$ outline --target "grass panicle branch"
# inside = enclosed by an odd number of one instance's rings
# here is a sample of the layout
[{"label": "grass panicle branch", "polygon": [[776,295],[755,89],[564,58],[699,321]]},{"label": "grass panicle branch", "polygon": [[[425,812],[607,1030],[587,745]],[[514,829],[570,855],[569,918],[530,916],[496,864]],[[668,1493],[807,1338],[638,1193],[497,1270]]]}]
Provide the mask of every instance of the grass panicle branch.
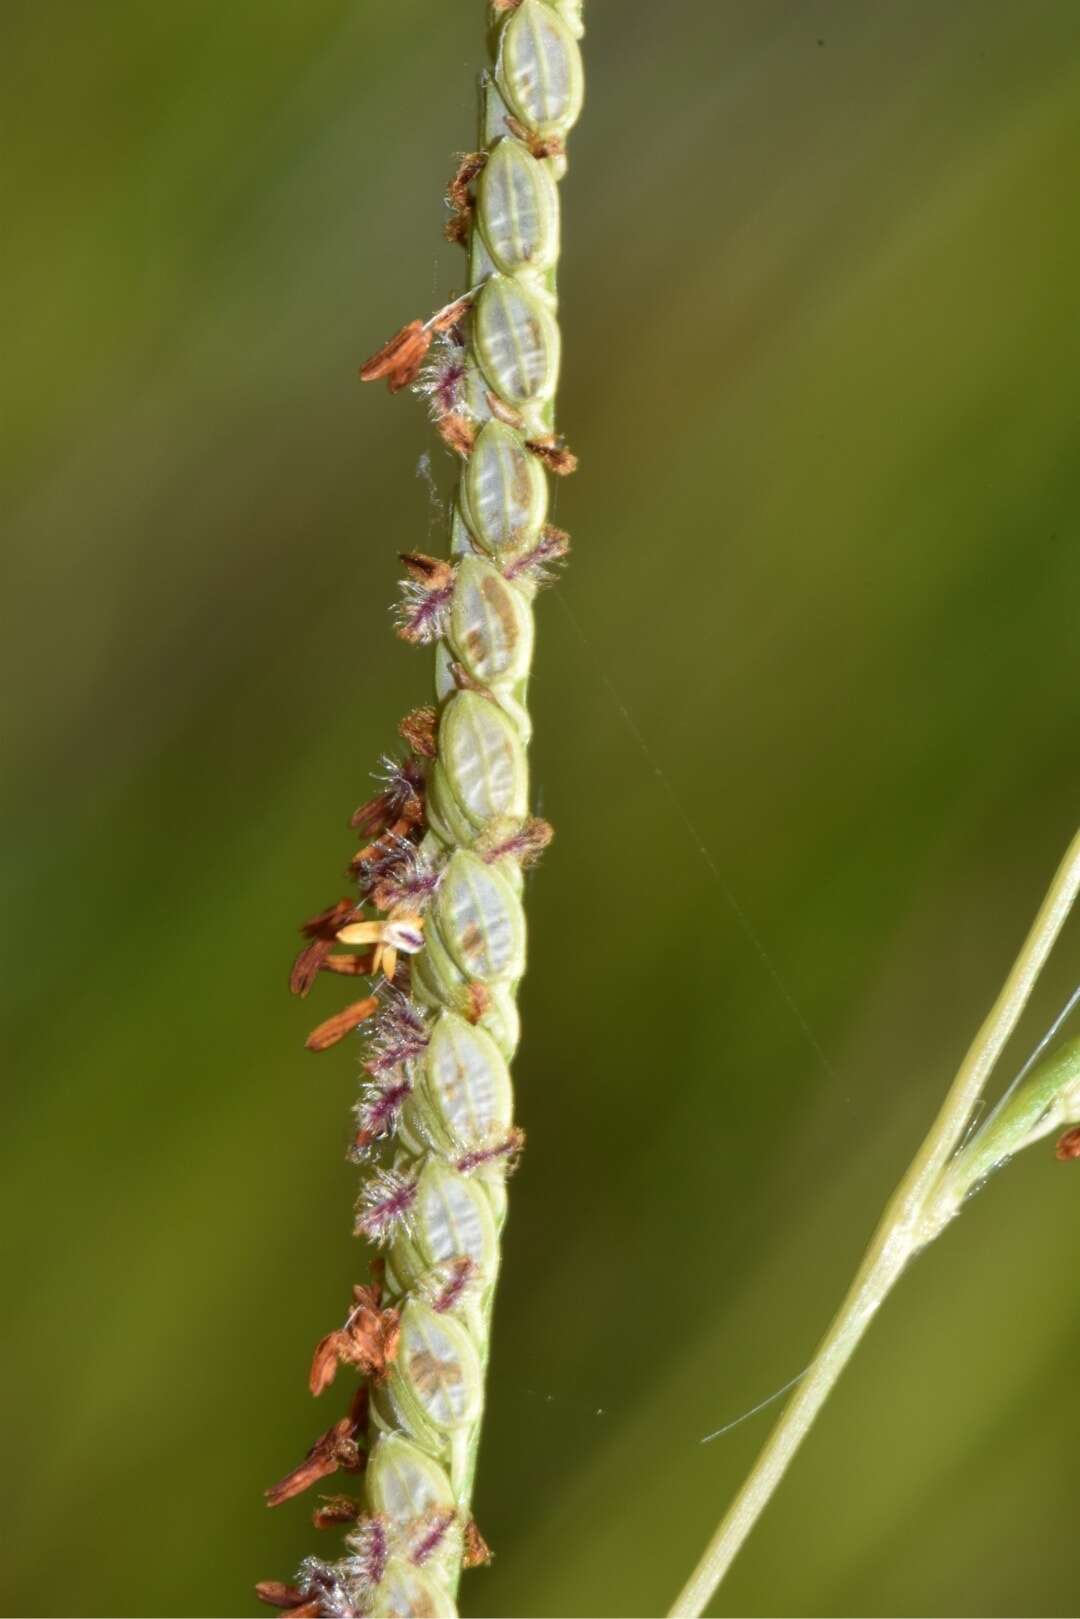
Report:
[{"label": "grass panicle branch", "polygon": [[[1056,874],[1008,978],[958,1072],[935,1121],[887,1207],[854,1280],[809,1367],[670,1612],[693,1619],[704,1610],[763,1511],[869,1325],[912,1257],[945,1228],[967,1197],[997,1167],[1028,1144],[1080,1119],[1080,1042],[1072,1041],[1044,1060],[962,1146],[973,1113],[1080,891],[1080,836],[1078,832]],[[1073,1130],[1059,1142],[1059,1158],[1080,1156]]]},{"label": "grass panicle branch", "polygon": [[358,890],[306,923],[291,986],[306,995],[320,972],[369,977],[370,991],[318,1027],[307,1045],[327,1050],[363,1026],[367,1040],[353,1156],[368,1167],[355,1229],[382,1250],[369,1284],[356,1288],[346,1318],[317,1345],[309,1385],[320,1395],[345,1365],[361,1374],[347,1411],[268,1495],[274,1505],[341,1471],[363,1480],[361,1494],[326,1497],[314,1513],[318,1527],[346,1526],[345,1555],[305,1561],[292,1585],[264,1582],[259,1597],[298,1615],[453,1615],[460,1569],[488,1560],[471,1508],[508,1173],[521,1150],[508,1068],[520,1035],[515,993],[525,967],[523,872],[550,840],[550,827],[529,815],[527,685],[532,657],[534,597],[569,541],[546,522],[549,478],[573,471],[576,460],[555,432],[554,407],[560,355],[556,286],[565,141],[582,105],[581,0],[494,0],[489,14],[493,64],[481,80],[480,148],[463,159],[449,184],[447,236],[467,251],[466,292],[428,319],[411,321],[362,368],[361,377],[426,397],[438,432],[462,462],[445,559],[409,552],[396,625],[404,640],[435,647],[435,703],[402,721],[405,757],[386,761],[380,789],[352,818],[365,843],[352,862]]}]

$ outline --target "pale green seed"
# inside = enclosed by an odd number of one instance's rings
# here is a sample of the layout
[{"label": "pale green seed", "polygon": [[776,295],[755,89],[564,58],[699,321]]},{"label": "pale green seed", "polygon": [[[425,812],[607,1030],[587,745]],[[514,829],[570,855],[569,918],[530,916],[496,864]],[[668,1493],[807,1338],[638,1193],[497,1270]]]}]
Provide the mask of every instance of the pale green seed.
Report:
[{"label": "pale green seed", "polygon": [[555,263],[559,249],[559,201],[555,182],[542,162],[535,158],[520,141],[507,136],[496,145],[481,175],[478,190],[478,222],[497,267],[509,275],[524,270],[545,270]]},{"label": "pale green seed", "polygon": [[520,550],[536,541],[546,517],[548,497],[547,479],[538,460],[525,447],[522,436],[501,421],[491,421],[481,428],[461,486],[462,514],[477,543],[490,554]]},{"label": "pale green seed", "polygon": [[538,296],[510,277],[496,275],[488,279],[477,303],[474,322],[474,339],[480,364],[494,391],[511,406],[526,407],[551,399],[555,391],[559,375],[560,343],[559,329],[550,312]]},{"label": "pale green seed", "polygon": [[387,1433],[375,1444],[368,1462],[365,1477],[365,1486],[368,1502],[373,1512],[398,1520],[453,1509],[456,1503],[450,1480],[443,1468],[409,1441],[396,1434]]},{"label": "pale green seed", "polygon": [[428,1426],[439,1433],[450,1433],[476,1420],[482,1407],[483,1393],[482,1372],[477,1352],[467,1332],[453,1317],[438,1314],[421,1301],[411,1298],[402,1311],[400,1345],[390,1373],[389,1388],[393,1402],[405,1419],[405,1425],[421,1439]]},{"label": "pale green seed", "polygon": [[528,777],[524,748],[512,724],[491,700],[475,692],[463,691],[452,696],[443,711],[438,738],[439,763],[445,773],[445,783],[461,812],[478,831],[498,816],[524,817],[527,811]]},{"label": "pale green seed", "polygon": [[450,1167],[432,1158],[420,1175],[410,1231],[399,1233],[392,1248],[392,1264],[402,1286],[412,1287],[436,1266],[460,1258],[470,1259],[480,1275],[492,1274],[497,1256],[497,1235],[490,1207],[479,1188]]},{"label": "pale green seed", "polygon": [[459,564],[452,602],[449,635],[454,652],[473,678],[486,684],[522,678],[530,666],[533,644],[533,615],[527,602],[491,563],[479,557],[467,557]]},{"label": "pale green seed", "polygon": [[540,0],[523,0],[506,25],[501,41],[497,69],[498,85],[503,98],[522,122],[539,135],[564,136],[577,120],[583,103],[584,77],[580,49],[572,31],[560,15]]},{"label": "pale green seed", "polygon": [[525,915],[519,897],[498,870],[470,851],[460,850],[453,855],[444,873],[431,913],[430,928],[437,931],[451,958],[468,978],[486,984],[513,981],[523,974],[525,962]]},{"label": "pale green seed", "polygon": [[471,1150],[492,1138],[507,1133],[512,1123],[513,1097],[510,1075],[505,1059],[491,1036],[484,1030],[449,1012],[437,1018],[419,1072],[414,1095],[418,1095],[430,1128],[439,1135],[445,1151]]}]

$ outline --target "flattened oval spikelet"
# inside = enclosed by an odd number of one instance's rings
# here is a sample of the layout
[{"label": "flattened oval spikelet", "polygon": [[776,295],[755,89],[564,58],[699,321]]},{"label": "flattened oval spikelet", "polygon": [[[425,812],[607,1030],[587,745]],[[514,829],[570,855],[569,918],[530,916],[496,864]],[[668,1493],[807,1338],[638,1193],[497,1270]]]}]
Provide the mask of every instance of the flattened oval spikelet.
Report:
[{"label": "flattened oval spikelet", "polygon": [[578,119],[583,102],[584,78],[580,47],[564,20],[541,0],[523,0],[506,25],[500,45],[497,73],[498,88],[513,112],[536,134],[564,136]]},{"label": "flattened oval spikelet", "polygon": [[560,341],[558,326],[541,300],[509,276],[492,275],[485,284],[476,307],[474,322],[474,342],[483,371],[498,397],[512,405],[521,407],[544,402],[554,395],[559,377]]},{"label": "flattened oval spikelet", "polygon": [[506,1134],[512,1123],[512,1088],[507,1064],[492,1038],[484,1030],[447,1011],[437,1019],[423,1061],[422,1093],[427,1113],[437,1119],[445,1138],[470,1150],[494,1136]]},{"label": "flattened oval spikelet", "polygon": [[455,1497],[450,1481],[442,1467],[407,1440],[395,1434],[382,1434],[373,1448],[365,1474],[365,1487],[373,1510],[394,1519],[402,1519],[429,1512],[444,1511],[455,1507]]},{"label": "flattened oval spikelet", "polygon": [[486,984],[514,980],[523,974],[525,961],[525,934],[524,913],[519,897],[498,870],[470,851],[460,850],[453,855],[445,870],[432,913],[432,922],[453,961],[468,978]]},{"label": "flattened oval spikelet", "polygon": [[439,1433],[449,1433],[476,1420],[482,1407],[482,1375],[478,1355],[466,1330],[451,1316],[441,1316],[418,1299],[410,1299],[402,1312],[400,1345],[390,1376],[390,1398],[407,1419],[415,1414],[421,1434],[426,1423]]},{"label": "flattened oval spikelet", "polygon": [[409,1288],[434,1267],[461,1258],[470,1260],[480,1275],[490,1274],[495,1263],[498,1240],[490,1205],[480,1186],[433,1157],[423,1169],[418,1185],[411,1232],[402,1231],[391,1249],[391,1264],[400,1283]]},{"label": "flattened oval spikelet", "polygon": [[452,603],[449,636],[458,659],[475,679],[485,684],[517,679],[527,672],[531,660],[533,637],[533,618],[529,606],[521,595],[489,561],[475,556],[466,558],[459,564]]},{"label": "flattened oval spikelet", "polygon": [[547,480],[539,462],[525,447],[522,436],[502,422],[490,421],[480,431],[462,483],[463,511],[468,528],[480,545],[492,555],[521,549],[535,542],[546,519],[548,496]]},{"label": "flattened oval spikelet", "polygon": [[556,185],[544,164],[533,156],[520,141],[506,136],[495,147],[480,179],[478,191],[478,221],[494,263],[508,275],[524,269],[547,269],[557,261],[559,247],[559,203]]},{"label": "flattened oval spikelet", "polygon": [[443,712],[439,734],[439,761],[445,782],[462,813],[478,831],[497,816],[524,817],[527,809],[528,776],[524,750],[514,727],[493,701],[477,693],[463,690],[450,698]]}]

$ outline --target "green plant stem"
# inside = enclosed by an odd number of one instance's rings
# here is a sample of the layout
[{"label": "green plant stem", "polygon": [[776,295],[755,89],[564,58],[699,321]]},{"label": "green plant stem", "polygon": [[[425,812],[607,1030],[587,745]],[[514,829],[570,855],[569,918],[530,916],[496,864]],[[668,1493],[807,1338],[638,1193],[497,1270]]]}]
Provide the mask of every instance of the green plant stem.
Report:
[{"label": "green plant stem", "polygon": [[1076,1122],[1080,1107],[1080,1038],[1071,1040],[1052,1052],[994,1113],[949,1164],[934,1199],[930,1216],[942,1229],[957,1212],[968,1195],[979,1187],[987,1177],[1021,1150]]},{"label": "green plant stem", "polygon": [[669,1613],[694,1619],[704,1610],[780,1482],[801,1443],[875,1315],[913,1255],[941,1230],[944,1222],[936,1202],[945,1168],[957,1147],[1000,1054],[1010,1038],[1080,889],[1080,832],[1070,846],[1000,994],[967,1053],[930,1130],[886,1208],[852,1284],[801,1383],[783,1411],[758,1458]]}]

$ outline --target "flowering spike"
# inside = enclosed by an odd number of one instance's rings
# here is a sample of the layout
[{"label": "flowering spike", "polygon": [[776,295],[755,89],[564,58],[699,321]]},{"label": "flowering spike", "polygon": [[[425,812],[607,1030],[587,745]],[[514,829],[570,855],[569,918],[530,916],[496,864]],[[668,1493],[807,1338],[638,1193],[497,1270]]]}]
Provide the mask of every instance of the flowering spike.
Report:
[{"label": "flowering spike", "polygon": [[[304,995],[319,973],[371,976],[372,994],[323,1023],[308,1042],[320,1050],[365,1023],[364,1080],[349,1157],[366,1162],[384,1142],[357,1204],[356,1231],[387,1252],[378,1283],[358,1291],[348,1319],[318,1344],[309,1376],[319,1394],[349,1367],[372,1393],[369,1413],[327,1433],[273,1494],[282,1500],[342,1467],[366,1465],[362,1503],[335,1496],[315,1508],[318,1527],[349,1523],[345,1554],[333,1564],[309,1559],[288,1591],[294,1610],[338,1616],[453,1612],[459,1571],[490,1559],[469,1509],[507,1175],[522,1148],[508,1066],[521,1033],[515,995],[525,966],[524,873],[551,841],[551,826],[529,813],[527,688],[534,642],[534,597],[570,547],[567,534],[547,523],[550,478],[572,472],[577,460],[556,430],[554,404],[561,350],[556,283],[566,138],[582,103],[580,0],[490,0],[491,67],[482,82],[480,148],[462,158],[448,188],[449,236],[467,247],[469,291],[426,320],[409,322],[363,366],[362,377],[421,395],[445,444],[463,463],[450,517],[449,558],[406,551],[396,630],[408,643],[436,643],[436,705],[410,713],[399,727],[408,754],[385,761],[376,792],[352,816],[361,843],[348,868],[360,899],[340,902],[310,924],[291,982]],[[357,1422],[368,1421],[370,1457],[361,1461]]]}]

